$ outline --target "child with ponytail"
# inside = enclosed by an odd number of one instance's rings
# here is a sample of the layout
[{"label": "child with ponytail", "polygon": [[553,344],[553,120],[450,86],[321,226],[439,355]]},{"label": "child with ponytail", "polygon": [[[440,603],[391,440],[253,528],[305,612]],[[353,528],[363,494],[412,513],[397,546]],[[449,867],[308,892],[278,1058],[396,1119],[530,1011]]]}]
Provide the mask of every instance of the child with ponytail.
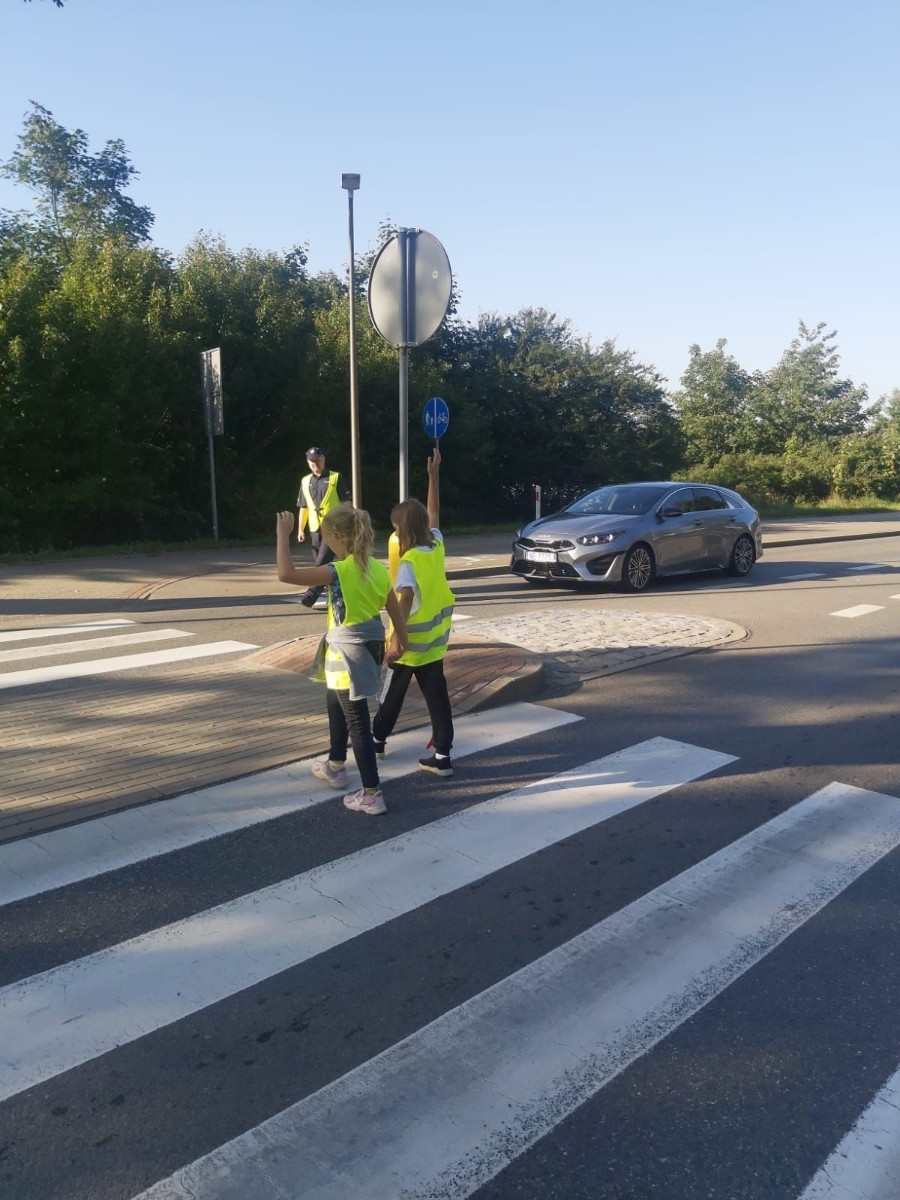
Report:
[{"label": "child with ponytail", "polygon": [[450,754],[453,740],[453,722],[443,663],[448,644],[455,598],[448,585],[445,569],[443,539],[439,529],[439,473],[442,455],[436,446],[427,464],[428,480],[427,507],[415,498],[402,501],[391,511],[391,522],[399,540],[400,564],[394,585],[405,622],[408,649],[391,665],[390,684],[373,722],[376,755],[384,756],[386,740],[394,729],[411,679],[415,677],[426,702],[431,722],[434,753],[419,760],[419,768],[444,779],[452,778],[453,770]]},{"label": "child with ponytail", "polygon": [[386,811],[377,768],[367,700],[380,694],[382,660],[385,656],[384,631],[379,611],[386,607],[394,627],[387,653],[388,663],[399,657],[406,648],[405,622],[386,567],[372,556],[374,538],[369,514],[344,503],[325,514],[320,529],[322,538],[336,558],[326,565],[298,569],[293,566],[289,540],[294,522],[293,512],[285,511],[277,515],[277,568],[279,581],[313,587],[326,585],[328,590],[327,632],[320,646],[312,678],[326,682],[330,745],[328,757],[312,762],[312,773],[337,790],[347,788],[346,756],[349,739],[362,780],[361,790],[344,795],[343,805],[350,810],[376,816]]}]

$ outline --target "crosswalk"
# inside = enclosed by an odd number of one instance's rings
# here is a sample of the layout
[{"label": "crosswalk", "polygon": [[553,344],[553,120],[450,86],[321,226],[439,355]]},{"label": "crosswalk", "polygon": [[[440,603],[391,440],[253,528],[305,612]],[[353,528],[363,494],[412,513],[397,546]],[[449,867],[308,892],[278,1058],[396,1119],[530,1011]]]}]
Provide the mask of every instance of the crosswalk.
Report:
[{"label": "crosswalk", "polygon": [[[522,704],[460,719],[454,752],[483,783],[465,801],[436,813],[425,803],[373,823],[351,818],[301,763],[143,809],[0,847],[0,920],[39,950],[50,966],[20,978],[10,960],[0,971],[0,1181],[15,1200],[94,1197],[146,1200],[394,1200],[413,1198],[664,1200],[896,1200],[900,1193],[900,1036],[887,1004],[882,1019],[866,971],[897,956],[865,923],[860,888],[891,898],[900,846],[900,799],[833,780],[774,817],[602,915],[563,927],[572,864],[602,893],[615,856],[638,852],[648,810],[661,814],[699,782],[742,770],[730,750],[654,737],[598,755],[579,747],[579,715],[549,706]],[[833,1047],[840,1080],[817,1122],[791,1121],[799,1095],[812,1105],[799,1009],[830,1000],[856,1016],[860,1031]],[[536,737],[547,737],[573,760],[564,769],[515,787],[490,772],[495,759],[526,761]],[[226,896],[208,882],[230,862],[247,862],[247,880],[287,845],[303,868]],[[740,1112],[734,1138],[715,1132],[750,1079],[780,1124],[773,1134],[759,1116]],[[393,739],[384,777],[415,786],[420,734]],[[782,992],[792,1034],[760,1027],[748,1045],[747,1018]],[[674,1064],[707,1077],[706,1091],[670,1095]],[[657,1150],[659,1112],[675,1134]],[[90,943],[81,925],[109,921]],[[535,916],[548,904],[557,915],[539,927]]]},{"label": "crosswalk", "polygon": [[[12,649],[0,648],[0,690],[10,690],[38,684],[189,661],[193,659],[233,654],[258,648],[253,644],[231,640],[192,643],[166,649],[92,657],[94,652],[127,648],[141,644],[193,638],[192,633],[172,628],[145,629],[137,622],[125,619],[112,619],[81,624],[41,626],[0,631],[0,647],[16,642]],[[68,660],[47,665],[14,670],[4,669],[6,663],[38,660],[52,657]],[[71,661],[71,655],[89,655],[77,661]],[[88,638],[79,636],[89,632],[96,635]],[[133,632],[119,632],[129,626]],[[37,645],[26,646],[26,641]]]}]

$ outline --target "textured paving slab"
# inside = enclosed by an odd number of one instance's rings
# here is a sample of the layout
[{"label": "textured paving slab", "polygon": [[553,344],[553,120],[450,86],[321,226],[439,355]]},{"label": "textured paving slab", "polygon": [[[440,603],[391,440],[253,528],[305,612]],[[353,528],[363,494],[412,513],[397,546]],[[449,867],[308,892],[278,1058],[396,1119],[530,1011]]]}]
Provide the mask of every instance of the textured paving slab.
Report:
[{"label": "textured paving slab", "polygon": [[676,656],[746,638],[749,632],[740,626],[722,619],[663,613],[610,611],[599,613],[570,606],[567,611],[555,606],[500,619],[477,619],[472,622],[472,632],[486,639],[521,646],[543,657],[549,680],[556,683],[574,678],[586,680],[644,665],[650,660]]},{"label": "textured paving slab", "polygon": [[[2,779],[0,783],[0,842],[41,833],[60,826],[158,800],[322,753],[329,743],[324,687],[306,679],[319,639],[316,635],[273,646],[240,659],[172,667],[160,679],[145,679],[137,689],[126,679],[114,676],[56,685],[53,694],[57,701],[49,711],[41,696],[23,696],[5,712]],[[494,645],[467,634],[456,637],[447,659],[448,686],[454,713],[461,714],[535,697],[545,686],[542,658],[515,644]],[[411,687],[398,730],[428,725],[427,709],[415,684]]]}]

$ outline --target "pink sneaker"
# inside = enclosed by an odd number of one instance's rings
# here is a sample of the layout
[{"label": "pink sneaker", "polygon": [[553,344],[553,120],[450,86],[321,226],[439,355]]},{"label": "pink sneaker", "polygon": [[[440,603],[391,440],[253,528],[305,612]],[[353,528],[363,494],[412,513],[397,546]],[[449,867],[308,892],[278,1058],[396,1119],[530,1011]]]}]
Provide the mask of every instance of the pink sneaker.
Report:
[{"label": "pink sneaker", "polygon": [[314,776],[325,781],[328,785],[336,790],[345,789],[348,784],[348,778],[346,768],[343,764],[338,767],[333,767],[327,758],[312,761],[310,768]]},{"label": "pink sneaker", "polygon": [[347,794],[343,799],[343,804],[348,810],[365,813],[369,815],[380,815],[386,813],[387,809],[381,790],[371,795],[366,793],[364,787],[358,791]]}]

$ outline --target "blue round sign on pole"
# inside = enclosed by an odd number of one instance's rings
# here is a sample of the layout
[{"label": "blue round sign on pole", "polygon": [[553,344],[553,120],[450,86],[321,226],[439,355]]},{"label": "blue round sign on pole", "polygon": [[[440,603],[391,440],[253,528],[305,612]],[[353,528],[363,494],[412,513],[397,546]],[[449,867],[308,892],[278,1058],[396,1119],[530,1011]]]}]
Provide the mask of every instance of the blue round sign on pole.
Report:
[{"label": "blue round sign on pole", "polygon": [[448,430],[450,416],[448,406],[442,398],[434,397],[426,402],[423,414],[423,421],[426,434],[436,441]]}]

